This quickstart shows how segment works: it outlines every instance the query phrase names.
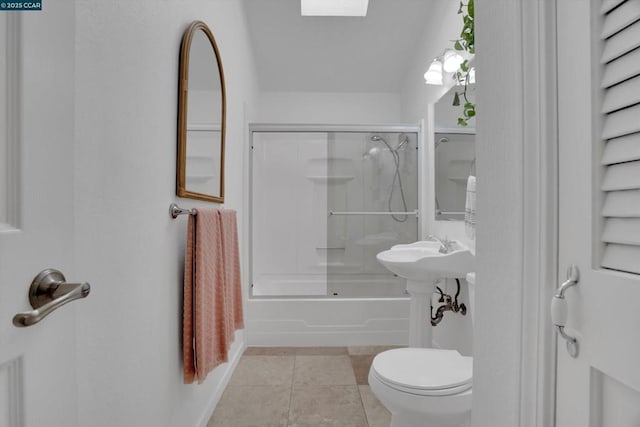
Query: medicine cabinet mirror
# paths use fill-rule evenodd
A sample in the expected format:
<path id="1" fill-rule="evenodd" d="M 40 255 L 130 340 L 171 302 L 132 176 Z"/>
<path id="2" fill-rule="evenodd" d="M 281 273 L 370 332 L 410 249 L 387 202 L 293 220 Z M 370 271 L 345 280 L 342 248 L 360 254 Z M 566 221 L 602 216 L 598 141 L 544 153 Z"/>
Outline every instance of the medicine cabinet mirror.
<path id="1" fill-rule="evenodd" d="M 224 77 L 220 54 L 212 33 L 206 24 L 200 21 L 194 21 L 187 29 L 183 35 L 180 54 L 178 122 L 177 191 L 177 196 L 182 197 L 224 203 L 224 165 L 226 101 Z"/>
<path id="2" fill-rule="evenodd" d="M 467 180 L 469 175 L 475 175 L 475 121 L 471 121 L 468 127 L 457 126 L 457 120 L 460 113 L 460 107 L 453 106 L 453 98 L 456 91 L 460 91 L 459 87 L 452 87 L 434 106 L 434 131 L 435 215 L 435 220 L 464 220 Z"/>

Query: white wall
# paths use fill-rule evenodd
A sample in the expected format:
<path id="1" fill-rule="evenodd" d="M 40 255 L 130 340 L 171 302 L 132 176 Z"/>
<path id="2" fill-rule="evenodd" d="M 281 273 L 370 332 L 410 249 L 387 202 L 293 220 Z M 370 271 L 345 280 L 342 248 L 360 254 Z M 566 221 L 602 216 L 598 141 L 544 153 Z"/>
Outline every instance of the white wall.
<path id="1" fill-rule="evenodd" d="M 261 92 L 256 109 L 256 122 L 265 123 L 291 123 L 298 124 L 302 123 L 319 124 L 385 124 L 401 122 L 401 101 L 397 93 L 332 93 L 310 92 Z"/>
<path id="2" fill-rule="evenodd" d="M 220 49 L 227 85 L 226 207 L 237 209 L 243 220 L 243 152 L 245 144 L 245 103 L 255 99 L 256 77 L 241 3 L 234 0 L 100 1 L 77 1 L 76 66 L 76 114 L 75 191 L 77 275 L 91 282 L 92 293 L 85 303 L 77 306 L 78 316 L 82 321 L 78 326 L 79 426 L 195 426 L 206 418 L 220 389 L 228 365 L 221 366 L 201 385 L 183 385 L 181 359 L 182 271 L 186 218 L 170 219 L 167 206 L 175 199 L 177 96 L 179 47 L 183 32 L 192 20 L 204 20 L 211 28 Z M 182 198 L 178 203 L 185 207 L 207 205 Z M 241 256 L 245 255 L 246 235 L 240 229 Z M 242 333 L 236 341 L 243 345 Z"/>

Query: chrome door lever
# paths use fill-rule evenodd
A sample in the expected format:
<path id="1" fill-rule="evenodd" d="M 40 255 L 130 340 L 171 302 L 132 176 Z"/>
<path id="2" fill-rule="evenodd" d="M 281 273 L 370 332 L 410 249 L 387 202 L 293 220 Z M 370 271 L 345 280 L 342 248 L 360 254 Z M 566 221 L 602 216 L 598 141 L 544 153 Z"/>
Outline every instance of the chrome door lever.
<path id="1" fill-rule="evenodd" d="M 551 305 L 551 318 L 558 334 L 566 340 L 567 351 L 571 357 L 576 358 L 579 351 L 579 346 L 576 338 L 567 334 L 564 329 L 566 325 L 566 321 L 568 316 L 568 306 L 564 295 L 566 290 L 579 282 L 579 271 L 577 265 L 570 265 L 567 274 L 567 279 L 560 287 L 556 295 L 552 298 Z"/>
<path id="2" fill-rule="evenodd" d="M 67 283 L 65 277 L 60 271 L 53 269 L 45 269 L 36 276 L 32 282 L 29 291 L 29 301 L 34 310 L 27 312 L 18 313 L 13 318 L 13 324 L 18 327 L 26 327 L 37 323 L 56 309 L 74 300 L 87 297 L 90 292 L 90 287 L 89 283 Z"/>

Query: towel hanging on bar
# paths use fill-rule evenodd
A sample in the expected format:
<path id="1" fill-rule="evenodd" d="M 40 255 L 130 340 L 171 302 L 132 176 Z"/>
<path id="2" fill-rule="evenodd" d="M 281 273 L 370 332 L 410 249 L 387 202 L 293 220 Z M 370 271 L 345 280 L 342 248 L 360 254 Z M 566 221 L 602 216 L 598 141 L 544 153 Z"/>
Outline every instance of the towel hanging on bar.
<path id="1" fill-rule="evenodd" d="M 234 337 L 235 330 L 243 328 L 243 318 L 240 267 L 237 232 L 236 212 L 232 210 L 208 209 L 197 208 L 195 213 L 189 216 L 185 255 L 183 317 L 183 370 L 185 383 L 203 382 L 210 371 L 220 364 L 228 361 L 228 353 Z"/>

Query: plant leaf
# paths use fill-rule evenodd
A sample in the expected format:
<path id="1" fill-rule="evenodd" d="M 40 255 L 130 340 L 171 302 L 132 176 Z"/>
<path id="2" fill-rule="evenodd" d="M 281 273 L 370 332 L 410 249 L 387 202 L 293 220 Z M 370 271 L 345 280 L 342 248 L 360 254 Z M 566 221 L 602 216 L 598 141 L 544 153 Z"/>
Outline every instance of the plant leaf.
<path id="1" fill-rule="evenodd" d="M 460 51 L 464 49 L 462 45 L 461 45 L 459 40 L 456 40 L 455 44 L 454 45 L 454 49 Z"/>
<path id="2" fill-rule="evenodd" d="M 458 92 L 455 92 L 452 105 L 455 106 L 459 106 L 460 104 L 460 100 Z"/>

